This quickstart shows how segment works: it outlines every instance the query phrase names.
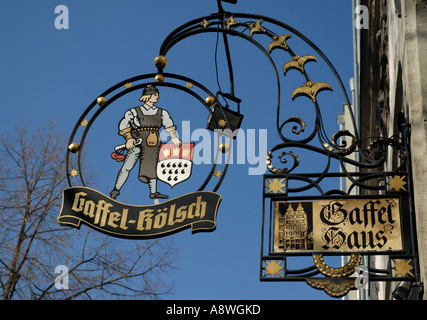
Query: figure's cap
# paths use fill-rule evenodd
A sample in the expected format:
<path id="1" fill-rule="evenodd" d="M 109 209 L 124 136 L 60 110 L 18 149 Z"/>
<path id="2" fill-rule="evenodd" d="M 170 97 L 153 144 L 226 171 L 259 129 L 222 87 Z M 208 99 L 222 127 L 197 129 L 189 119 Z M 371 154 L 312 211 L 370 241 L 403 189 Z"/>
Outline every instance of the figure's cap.
<path id="1" fill-rule="evenodd" d="M 159 93 L 159 91 L 155 86 L 149 85 L 143 89 L 143 91 L 142 95 L 140 99 L 141 100 L 143 96 L 155 94 L 153 93 Z"/>

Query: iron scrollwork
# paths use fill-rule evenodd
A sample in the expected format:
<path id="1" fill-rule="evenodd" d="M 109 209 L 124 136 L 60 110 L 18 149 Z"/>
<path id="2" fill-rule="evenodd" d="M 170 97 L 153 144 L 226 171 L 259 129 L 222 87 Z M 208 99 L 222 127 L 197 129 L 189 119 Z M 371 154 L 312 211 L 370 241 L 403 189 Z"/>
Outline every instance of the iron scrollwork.
<path id="1" fill-rule="evenodd" d="M 260 50 L 271 64 L 276 78 L 277 93 L 276 112 L 276 131 L 281 142 L 271 148 L 266 157 L 267 168 L 271 174 L 264 176 L 263 213 L 262 222 L 260 277 L 260 281 L 305 281 L 314 288 L 322 289 L 331 296 L 339 297 L 355 289 L 354 273 L 361 260 L 361 254 L 351 252 L 348 264 L 338 268 L 332 268 L 325 263 L 323 252 L 311 253 L 314 264 L 300 269 L 291 269 L 288 262 L 294 255 L 286 253 L 272 253 L 270 247 L 272 234 L 271 217 L 265 209 L 275 201 L 296 198 L 303 199 L 307 191 L 321 198 L 334 196 L 345 197 L 355 192 L 395 194 L 405 201 L 409 194 L 404 187 L 408 176 L 407 145 L 406 139 L 376 137 L 370 138 L 360 138 L 350 100 L 343 82 L 334 66 L 324 53 L 306 36 L 294 28 L 280 21 L 264 16 L 253 14 L 225 12 L 218 0 L 219 11 L 215 14 L 195 19 L 174 30 L 163 42 L 159 54 L 165 56 L 175 44 L 197 34 L 213 33 L 222 34 L 227 58 L 230 82 L 230 92 L 227 97 L 235 98 L 234 85 L 234 73 L 228 45 L 228 35 L 244 39 Z M 287 79 L 292 71 L 303 76 L 300 85 L 290 92 L 289 99 L 293 102 L 306 98 L 311 102 L 314 112 L 314 121 L 310 124 L 301 117 L 291 115 L 286 120 L 282 120 L 283 110 L 293 110 L 285 105 L 282 96 L 282 80 L 272 54 L 279 50 L 289 56 L 282 68 L 283 77 Z M 324 124 L 322 110 L 328 110 L 320 107 L 323 92 L 335 93 L 337 88 L 341 90 L 343 100 L 348 109 L 352 130 L 343 129 L 330 136 Z M 337 86 L 310 78 L 310 70 L 320 61 L 328 67 Z M 408 272 L 402 277 L 396 277 L 391 268 L 387 270 L 371 270 L 371 281 L 416 280 Z M 297 171 L 303 167 L 307 151 L 324 160 L 324 167 L 312 173 Z M 391 254 L 391 258 L 409 262 L 408 258 L 414 259 L 415 250 L 408 240 L 403 251 Z M 400 163 L 395 171 L 385 172 L 384 165 L 391 150 L 398 152 Z M 310 52 L 297 53 L 292 49 L 293 39 L 298 39 L 309 48 Z M 337 180 L 345 181 L 345 188 L 335 187 Z M 159 75 L 164 70 L 158 68 Z M 262 38 L 267 38 L 264 44 Z"/>
<path id="2" fill-rule="evenodd" d="M 360 138 L 346 89 L 335 67 L 322 51 L 306 36 L 294 28 L 280 21 L 265 16 L 254 14 L 225 12 L 218 0 L 218 12 L 210 15 L 194 19 L 178 27 L 167 36 L 160 47 L 158 59 L 155 61 L 156 73 L 132 78 L 119 83 L 100 95 L 109 99 L 104 101 L 93 101 L 76 125 L 70 140 L 70 152 L 77 149 L 81 151 L 88 131 L 95 118 L 112 102 L 132 90 L 139 89 L 148 84 L 171 87 L 189 93 L 201 102 L 212 116 L 212 107 L 218 107 L 226 117 L 224 108 L 215 97 L 220 95 L 226 99 L 240 103 L 234 92 L 234 74 L 228 42 L 228 36 L 234 36 L 246 40 L 262 52 L 272 66 L 276 80 L 277 93 L 276 106 L 276 131 L 281 142 L 271 148 L 266 157 L 267 170 L 271 173 L 264 176 L 263 210 L 261 244 L 260 281 L 305 281 L 312 286 L 323 290 L 334 297 L 340 297 L 356 287 L 351 277 L 360 261 L 360 254 L 352 254 L 349 263 L 339 268 L 332 268 L 325 263 L 322 252 L 309 252 L 305 255 L 313 256 L 313 264 L 300 269 L 291 269 L 287 260 L 297 256 L 286 252 L 278 254 L 271 251 L 272 226 L 268 223 L 272 220 L 267 208 L 275 201 L 297 198 L 303 199 L 308 192 L 321 198 L 335 196 L 348 196 L 356 189 L 372 192 L 381 192 L 407 198 L 409 192 L 405 187 L 409 176 L 407 168 L 407 141 L 392 137 L 388 139 L 380 138 Z M 230 92 L 215 94 L 196 81 L 179 75 L 164 72 L 167 62 L 166 56 L 175 45 L 192 36 L 210 33 L 215 33 L 223 36 L 230 81 Z M 354 132 L 347 130 L 339 131 L 330 137 L 324 125 L 322 110 L 328 110 L 320 107 L 322 92 L 336 92 L 337 87 L 323 81 L 315 81 L 308 74 L 320 60 L 328 67 L 348 109 Z M 282 69 L 283 78 L 288 78 L 292 71 L 301 76 L 301 81 L 297 87 L 289 93 L 290 103 L 306 98 L 313 107 L 314 120 L 311 124 L 302 118 L 292 115 L 283 121 L 283 111 L 292 110 L 289 106 L 285 107 L 282 98 L 282 80 L 272 54 L 279 50 L 288 55 Z M 394 281 L 403 279 L 415 282 L 415 277 L 404 271 L 405 261 L 415 261 L 413 245 L 392 256 L 393 261 L 404 261 L 395 264 L 403 277 L 396 277 L 391 267 L 387 270 L 371 270 L 371 281 Z M 312 173 L 298 171 L 306 159 L 301 155 L 310 152 L 326 161 L 324 167 Z M 384 172 L 383 167 L 388 155 L 388 148 L 399 151 L 400 163 L 396 171 Z M 75 135 L 82 122 L 91 112 L 94 113 L 86 125 L 80 145 L 71 147 Z M 309 48 L 310 52 L 297 53 L 291 48 L 295 38 Z M 179 82 L 183 81 L 194 85 L 209 97 L 205 100 L 193 91 Z M 347 185 L 345 189 L 337 187 L 329 181 L 338 179 L 345 180 Z M 214 164 L 200 191 L 207 185 L 216 169 Z M 225 176 L 227 165 L 213 190 L 218 189 Z M 79 175 L 84 186 L 83 175 Z M 266 37 L 266 44 L 260 40 Z M 80 172 L 80 155 L 80 151 L 78 160 Z M 125 87 L 129 83 L 134 85 Z"/>

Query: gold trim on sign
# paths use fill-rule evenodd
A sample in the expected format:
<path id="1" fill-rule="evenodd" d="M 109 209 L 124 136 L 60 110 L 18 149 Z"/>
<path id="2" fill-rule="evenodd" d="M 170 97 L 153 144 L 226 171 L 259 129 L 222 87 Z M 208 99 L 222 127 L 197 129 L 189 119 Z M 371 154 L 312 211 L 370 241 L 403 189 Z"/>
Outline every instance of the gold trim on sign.
<path id="1" fill-rule="evenodd" d="M 334 268 L 327 265 L 323 258 L 323 254 L 313 254 L 313 260 L 317 269 L 324 275 L 330 277 L 344 277 L 350 275 L 354 273 L 356 268 L 361 262 L 361 254 L 352 254 L 348 263 L 344 266 L 340 268 Z"/>
<path id="2" fill-rule="evenodd" d="M 310 278 L 306 280 L 307 284 L 316 289 L 322 290 L 331 297 L 338 298 L 345 296 L 350 290 L 356 289 L 354 279 L 350 278 L 316 278 L 314 279 Z"/>

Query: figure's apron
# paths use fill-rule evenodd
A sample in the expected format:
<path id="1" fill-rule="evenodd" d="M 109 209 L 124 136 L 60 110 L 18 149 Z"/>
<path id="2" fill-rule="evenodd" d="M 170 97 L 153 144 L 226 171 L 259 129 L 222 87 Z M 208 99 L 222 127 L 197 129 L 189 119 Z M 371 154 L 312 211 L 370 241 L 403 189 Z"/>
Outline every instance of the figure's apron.
<path id="1" fill-rule="evenodd" d="M 162 109 L 158 108 L 156 115 L 144 115 L 139 107 L 135 108 L 140 123 L 140 127 L 131 131 L 132 135 L 134 139 L 142 139 L 140 156 L 139 180 L 148 184 L 150 179 L 157 179 L 156 171 L 161 142 L 159 135 L 159 130 L 162 125 Z"/>

